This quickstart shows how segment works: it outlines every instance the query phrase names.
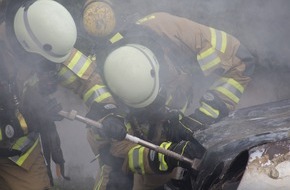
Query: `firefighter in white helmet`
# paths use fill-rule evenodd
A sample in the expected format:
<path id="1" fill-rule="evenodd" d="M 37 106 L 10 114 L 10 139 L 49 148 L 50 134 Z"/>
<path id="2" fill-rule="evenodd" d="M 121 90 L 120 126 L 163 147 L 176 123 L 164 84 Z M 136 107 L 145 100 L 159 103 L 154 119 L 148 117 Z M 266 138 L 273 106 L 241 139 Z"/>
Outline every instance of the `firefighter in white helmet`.
<path id="1" fill-rule="evenodd" d="M 17 40 L 25 50 L 25 51 L 38 54 L 51 61 L 56 63 L 60 63 L 65 61 L 70 54 L 73 47 L 76 41 L 77 32 L 75 24 L 73 19 L 69 12 L 65 8 L 55 1 L 48 1 L 40 0 L 30 5 L 29 1 L 18 9 L 14 17 L 13 24 L 13 29 L 15 33 Z M 51 19 L 46 19 L 49 17 Z"/>
<path id="2" fill-rule="evenodd" d="M 76 27 L 73 19 L 67 9 L 57 2 L 52 0 L 11 0 L 0 2 L 1 13 L 0 34 L 0 64 L 1 68 L 0 87 L 1 94 L 0 101 L 0 189 L 7 190 L 16 190 L 20 189 L 27 190 L 42 190 L 50 188 L 50 183 L 45 162 L 41 150 L 41 146 L 37 124 L 39 119 L 45 119 L 51 121 L 57 121 L 63 119 L 56 114 L 62 107 L 54 101 L 50 101 L 47 105 L 43 106 L 39 114 L 41 118 L 36 118 L 30 105 L 23 101 L 19 95 L 21 83 L 17 78 L 16 72 L 21 74 L 26 66 L 35 66 L 36 63 L 43 63 L 43 60 L 49 60 L 56 63 L 60 63 L 66 60 L 70 54 L 76 41 Z"/>
<path id="3" fill-rule="evenodd" d="M 116 108 L 114 99 L 103 83 L 99 74 L 96 70 L 96 62 L 92 57 L 88 57 L 78 50 L 74 48 L 77 36 L 77 30 L 73 19 L 69 12 L 60 4 L 52 0 L 11 0 L 4 7 L 1 1 L 1 10 L 5 10 L 5 15 L 0 14 L 3 21 L 0 26 L 1 54 L 1 58 L 3 67 L 7 68 L 9 81 L 16 71 L 16 67 L 21 67 L 20 72 L 25 65 L 37 73 L 39 79 L 38 83 L 42 93 L 49 94 L 55 92 L 58 83 L 70 89 L 81 97 L 90 110 L 96 110 L 95 119 L 101 118 L 110 113 L 115 112 Z M 13 143 L 7 146 L 6 142 L 12 137 L 17 140 L 18 135 L 10 136 L 6 129 L 17 128 L 17 131 L 22 131 L 21 126 L 5 125 L 1 125 L 0 145 L 5 144 L 4 148 L 12 151 L 5 152 L 1 151 L 0 178 L 1 188 L 19 189 L 19 187 L 30 189 L 44 189 L 49 187 L 49 182 L 46 171 L 43 159 L 40 153 L 40 145 L 37 132 L 35 138 L 28 138 L 25 132 L 19 142 L 21 142 L 26 139 L 30 141 L 29 146 L 19 146 L 19 150 L 14 151 Z M 62 108 L 54 101 L 50 101 L 49 106 L 44 106 L 41 108 L 51 108 L 51 109 L 39 111 L 40 115 L 42 112 L 41 120 L 48 118 L 52 121 L 63 119 L 56 114 Z M 115 137 L 117 135 L 125 136 L 126 131 L 123 127 L 122 123 L 113 127 L 106 127 L 104 131 L 105 136 Z M 6 164 L 10 164 L 14 166 L 12 170 L 2 167 Z M 108 139 L 99 140 L 99 144 L 107 145 Z M 32 121 L 28 118 L 24 118 L 29 120 L 28 127 L 37 122 Z M 10 171 L 14 174 L 11 177 L 4 174 Z M 43 170 L 33 171 L 40 165 Z M 23 167 L 26 172 L 18 173 Z M 14 178 L 23 179 L 17 183 Z M 13 93 L 7 97 L 15 97 Z M 111 134 L 113 128 L 115 135 Z M 105 121 L 110 121 L 110 116 Z M 14 165 L 13 160 L 17 165 Z M 40 159 L 35 160 L 36 157 Z M 115 129 L 119 126 L 118 130 Z"/>
<path id="4" fill-rule="evenodd" d="M 123 100 L 125 104 L 135 108 L 143 108 L 151 104 L 156 98 L 159 92 L 159 64 L 153 52 L 149 49 L 141 45 L 137 44 L 128 44 L 125 46 L 123 46 L 109 54 L 105 62 L 104 69 L 104 76 L 108 86 L 114 94 L 116 94 L 119 98 Z"/>
<path id="5" fill-rule="evenodd" d="M 105 49 L 105 56 L 100 58 L 103 78 L 108 88 L 118 102 L 119 109 L 125 107 L 126 115 L 123 119 L 118 115 L 120 122 L 116 119 L 112 122 L 106 122 L 106 118 L 112 118 L 113 114 L 104 117 L 103 124 L 116 124 L 111 126 L 120 126 L 122 122 L 129 133 L 158 144 L 164 148 L 178 152 L 192 158 L 201 158 L 206 151 L 192 137 L 195 131 L 205 129 L 225 117 L 236 108 L 255 68 L 254 59 L 247 49 L 234 37 L 222 31 L 179 17 L 165 13 L 154 13 L 139 20 L 134 24 L 125 27 L 125 31 L 119 30 L 109 41 L 110 45 Z M 102 167 L 102 175 L 96 187 L 104 190 L 112 179 L 104 177 L 115 170 L 134 173 L 134 180 L 133 189 L 154 189 L 170 180 L 172 169 L 178 166 L 187 167 L 167 157 L 125 140 L 123 141 L 112 141 L 110 146 L 103 148 L 100 144 L 95 146 L 99 148 L 100 160 Z M 113 132 L 121 130 L 111 130 L 111 135 L 107 136 L 119 139 L 125 138 L 123 133 L 118 134 Z M 123 159 L 122 167 L 117 168 L 108 158 L 115 158 L 115 163 Z M 192 100 L 198 99 L 200 104 L 192 111 Z M 213 82 L 206 88 L 202 88 L 211 78 Z M 96 144 L 102 135 L 100 131 L 95 139 Z M 88 117 L 95 119 L 95 114 L 89 112 Z"/>

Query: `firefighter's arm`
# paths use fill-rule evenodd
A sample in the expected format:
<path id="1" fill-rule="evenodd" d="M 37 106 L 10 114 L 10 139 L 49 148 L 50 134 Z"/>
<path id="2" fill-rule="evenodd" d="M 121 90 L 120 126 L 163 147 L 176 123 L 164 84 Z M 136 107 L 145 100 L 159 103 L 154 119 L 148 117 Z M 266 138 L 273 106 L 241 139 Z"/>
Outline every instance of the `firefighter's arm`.
<path id="1" fill-rule="evenodd" d="M 208 34 L 207 42 L 199 51 L 197 57 L 198 62 L 204 74 L 207 75 L 213 74 L 219 76 L 219 77 L 201 99 L 199 108 L 195 110 L 195 113 L 191 116 L 204 124 L 211 124 L 219 121 L 224 117 L 228 115 L 230 111 L 233 111 L 236 107 L 250 80 L 255 67 L 254 59 L 250 52 L 234 37 L 222 31 L 207 27 L 203 27 L 203 33 Z"/>
<path id="2" fill-rule="evenodd" d="M 179 17 L 165 13 L 155 13 L 142 20 L 141 24 L 145 25 L 152 29 L 160 35 L 165 36 L 180 47 L 183 51 L 192 51 L 192 53 L 197 55 L 197 62 L 205 76 L 214 74 L 220 76 L 220 77 L 206 93 L 202 98 L 200 102 L 200 107 L 187 119 L 191 120 L 195 124 L 201 123 L 206 124 L 211 124 L 218 121 L 222 118 L 228 115 L 229 112 L 235 109 L 250 79 L 254 69 L 254 61 L 253 57 L 250 53 L 237 39 L 223 31 L 212 28 L 192 21 L 188 19 Z"/>
<path id="3" fill-rule="evenodd" d="M 140 145 L 137 145 L 128 141 L 123 141 L 119 142 L 116 142 L 112 144 L 111 152 L 114 157 L 124 158 L 123 171 L 128 172 L 138 173 L 142 175 L 150 174 L 163 173 L 171 172 L 174 168 L 179 166 L 181 167 L 190 169 L 191 165 L 187 163 L 179 161 L 173 158 L 149 149 L 144 147 Z M 174 143 L 168 141 L 166 142 L 162 142 L 159 146 L 165 149 L 172 151 L 184 156 L 190 159 L 194 159 L 196 158 L 201 159 L 204 155 L 206 153 L 206 149 L 200 144 L 196 141 L 192 142 L 186 141 L 182 141 Z"/>
<path id="4" fill-rule="evenodd" d="M 229 112 L 234 110 L 239 102 L 241 97 L 244 92 L 246 87 L 250 80 L 255 67 L 254 59 L 250 52 L 234 37 L 227 33 L 192 21 L 188 19 L 175 16 L 165 13 L 156 13 L 156 19 L 148 22 L 151 27 L 161 35 L 165 35 L 174 42 L 186 51 L 187 47 L 188 48 L 197 55 L 197 62 L 205 76 L 211 75 L 215 75 L 219 76 L 218 80 L 213 84 L 200 100 L 200 107 L 195 110 L 194 114 L 190 115 L 184 119 L 182 123 L 185 125 L 211 124 L 216 122 L 228 115 Z M 168 24 L 168 25 L 156 23 L 158 19 L 162 20 Z"/>
<path id="5" fill-rule="evenodd" d="M 186 168 L 192 168 L 188 164 L 181 162 L 163 154 L 150 149 L 127 140 L 121 141 L 112 141 L 110 151 L 113 156 L 124 159 L 122 170 L 127 173 L 129 172 L 138 173 L 143 175 L 150 174 L 166 173 L 171 172 L 174 167 L 180 166 Z M 182 155 L 192 160 L 196 158 L 201 159 L 206 152 L 206 150 L 196 139 L 191 139 L 191 142 L 187 141 L 183 141 L 173 142 L 167 141 L 160 143 L 160 147 L 177 153 Z M 132 134 L 134 132 L 131 128 L 129 123 L 126 123 L 128 134 Z"/>
<path id="6" fill-rule="evenodd" d="M 126 133 L 122 118 L 119 115 L 119 110 L 111 94 L 108 90 L 104 84 L 98 69 L 96 62 L 95 57 L 91 56 L 87 56 L 78 50 L 74 49 L 70 56 L 63 64 L 58 73 L 59 77 L 61 80 L 61 84 L 67 88 L 71 89 L 80 96 L 87 107 L 88 107 L 89 111 L 87 115 L 88 118 L 101 122 L 104 126 L 102 130 L 92 130 L 101 138 L 106 137 L 121 140 L 125 137 Z"/>

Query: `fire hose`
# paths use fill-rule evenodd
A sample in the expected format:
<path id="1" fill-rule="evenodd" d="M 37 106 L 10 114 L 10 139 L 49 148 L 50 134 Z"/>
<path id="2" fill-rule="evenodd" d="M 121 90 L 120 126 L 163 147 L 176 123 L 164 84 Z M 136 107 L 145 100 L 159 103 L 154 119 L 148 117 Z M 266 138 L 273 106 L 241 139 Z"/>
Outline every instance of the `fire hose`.
<path id="1" fill-rule="evenodd" d="M 159 146 L 149 142 L 141 139 L 135 136 L 128 134 L 126 134 L 125 139 L 137 144 L 138 144 L 162 154 L 169 156 L 183 162 L 189 163 L 191 165 L 192 169 L 195 169 L 196 170 L 198 165 L 200 164 L 200 160 L 198 159 L 196 159 L 192 160 L 184 156 L 177 153 L 163 148 Z M 69 111 L 71 112 L 60 111 L 58 114 L 62 116 L 67 119 L 72 120 L 76 120 L 91 126 L 93 126 L 100 129 L 103 127 L 101 123 L 82 116 L 77 114 L 77 111 L 73 110 Z"/>

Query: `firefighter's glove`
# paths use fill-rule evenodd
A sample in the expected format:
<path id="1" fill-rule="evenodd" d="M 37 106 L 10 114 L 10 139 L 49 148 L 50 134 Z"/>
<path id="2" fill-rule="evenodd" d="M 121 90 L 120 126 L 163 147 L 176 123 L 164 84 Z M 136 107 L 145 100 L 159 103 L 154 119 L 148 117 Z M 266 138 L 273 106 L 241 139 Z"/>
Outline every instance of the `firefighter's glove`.
<path id="1" fill-rule="evenodd" d="M 111 138 L 118 140 L 123 140 L 125 137 L 127 133 L 123 118 L 119 117 L 115 115 L 109 115 L 102 121 L 103 127 L 101 132 L 101 136 L 103 133 L 103 136 Z"/>
<path id="2" fill-rule="evenodd" d="M 118 113 L 122 112 L 113 104 L 106 104 L 94 103 L 91 107 L 90 111 L 87 113 L 86 117 L 87 117 L 93 120 L 97 121 L 101 120 L 103 127 L 102 129 L 99 129 L 93 126 L 88 126 L 92 128 L 94 132 L 102 137 L 111 138 L 118 140 L 122 140 L 125 138 L 126 134 L 126 128 L 125 126 L 123 117 L 120 115 L 123 115 Z"/>
<path id="3" fill-rule="evenodd" d="M 62 109 L 62 107 L 60 103 L 59 104 L 55 98 L 49 98 L 43 106 L 39 111 L 42 119 L 44 120 L 53 121 L 60 121 L 65 118 L 64 117 L 58 114 Z"/>
<path id="4" fill-rule="evenodd" d="M 194 119 L 195 118 L 202 123 L 209 125 L 213 124 L 220 121 L 223 118 L 229 115 L 229 110 L 226 105 L 224 101 L 220 98 L 218 97 L 214 91 L 207 91 L 201 99 L 200 102 L 201 106 L 197 109 L 195 111 L 193 115 Z"/>
<path id="5" fill-rule="evenodd" d="M 192 160 L 197 159 L 202 159 L 206 152 L 206 150 L 197 140 L 194 140 L 190 141 L 181 141 L 178 143 L 172 143 L 169 147 L 168 149 L 179 154 L 188 158 Z M 179 166 L 180 167 L 188 169 L 192 169 L 190 168 L 192 167 L 190 163 L 180 161 L 169 156 L 165 156 L 164 160 L 168 165 L 168 167 L 173 169 L 174 168 Z"/>
<path id="6" fill-rule="evenodd" d="M 172 141 L 174 142 L 178 142 L 182 140 L 186 140 L 191 141 L 189 140 L 193 139 L 193 134 L 197 131 L 202 130 L 206 128 L 207 127 L 193 117 L 192 115 L 188 116 L 184 116 L 181 112 L 177 111 L 170 111 L 169 116 L 165 123 L 164 124 L 164 128 L 166 132 L 167 137 Z"/>
<path id="7" fill-rule="evenodd" d="M 180 125 L 186 135 L 187 138 L 184 139 L 190 140 L 192 139 L 192 135 L 198 131 L 206 129 L 207 127 L 204 123 L 200 122 L 197 118 L 194 117 L 194 115 L 191 115 L 187 116 L 183 116 L 181 120 L 180 121 Z"/>

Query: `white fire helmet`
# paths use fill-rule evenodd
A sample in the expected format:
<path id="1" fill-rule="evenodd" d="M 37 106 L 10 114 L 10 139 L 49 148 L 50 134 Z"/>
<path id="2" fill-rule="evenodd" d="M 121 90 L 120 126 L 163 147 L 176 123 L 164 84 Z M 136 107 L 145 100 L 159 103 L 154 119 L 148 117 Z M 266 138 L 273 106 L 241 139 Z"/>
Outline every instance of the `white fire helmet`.
<path id="1" fill-rule="evenodd" d="M 66 8 L 59 3 L 53 0 L 37 0 L 31 4 L 26 7 L 24 6 L 20 7 L 17 12 L 14 19 L 14 29 L 16 37 L 18 41 L 26 51 L 39 54 L 51 61 L 56 63 L 60 63 L 66 60 L 70 53 L 73 48 L 77 38 L 77 31 L 76 26 L 74 20 L 71 15 Z"/>
<path id="2" fill-rule="evenodd" d="M 145 107 L 149 105 L 156 99 L 159 89 L 159 64 L 155 56 L 151 50 L 141 45 L 135 44 L 128 44 L 118 48 L 109 54 L 105 61 L 104 66 L 104 77 L 109 89 L 129 106 L 135 108 L 141 108 Z"/>

